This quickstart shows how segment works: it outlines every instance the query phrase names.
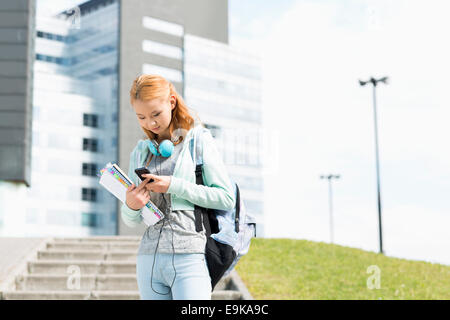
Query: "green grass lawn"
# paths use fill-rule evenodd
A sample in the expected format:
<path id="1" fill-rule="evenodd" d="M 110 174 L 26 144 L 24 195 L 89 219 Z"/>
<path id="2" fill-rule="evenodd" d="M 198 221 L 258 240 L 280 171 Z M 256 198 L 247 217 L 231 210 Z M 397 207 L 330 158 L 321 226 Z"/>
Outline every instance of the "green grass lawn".
<path id="1" fill-rule="evenodd" d="M 238 273 L 255 299 L 405 299 L 450 299 L 450 266 L 389 257 L 376 253 L 348 247 L 304 240 L 284 239 L 273 239 L 253 238 L 248 254 L 239 261 L 236 267 Z M 373 271 L 368 273 L 367 268 L 375 264 L 379 269 L 380 288 L 368 289 L 368 277 L 374 277 Z M 375 282 L 369 280 L 369 286 Z"/>

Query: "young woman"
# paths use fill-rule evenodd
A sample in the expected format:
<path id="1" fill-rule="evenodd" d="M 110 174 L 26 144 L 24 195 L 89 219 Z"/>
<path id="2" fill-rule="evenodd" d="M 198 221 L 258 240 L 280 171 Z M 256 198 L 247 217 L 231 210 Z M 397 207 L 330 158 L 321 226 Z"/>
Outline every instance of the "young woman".
<path id="1" fill-rule="evenodd" d="M 142 223 L 141 210 L 150 199 L 165 214 L 165 218 L 154 225 L 148 227 L 142 237 L 137 256 L 137 278 L 141 299 L 211 299 L 211 281 L 205 257 L 206 236 L 205 231 L 195 232 L 194 205 L 228 211 L 234 207 L 235 201 L 232 184 L 215 142 L 209 130 L 200 125 L 194 127 L 194 120 L 183 100 L 176 91 L 172 83 L 157 75 L 140 75 L 133 83 L 130 92 L 131 105 L 136 114 L 138 122 L 148 139 L 140 139 L 131 153 L 128 174 L 134 183 L 126 191 L 126 203 L 121 206 L 121 218 L 128 227 L 135 227 Z M 201 130 L 203 135 L 203 177 L 205 185 L 197 185 L 195 177 L 195 164 L 192 159 L 189 148 L 189 142 L 193 137 L 194 130 Z M 151 152 L 149 149 L 164 144 L 174 144 L 170 155 Z M 146 166 L 151 173 L 141 182 L 133 169 Z"/>

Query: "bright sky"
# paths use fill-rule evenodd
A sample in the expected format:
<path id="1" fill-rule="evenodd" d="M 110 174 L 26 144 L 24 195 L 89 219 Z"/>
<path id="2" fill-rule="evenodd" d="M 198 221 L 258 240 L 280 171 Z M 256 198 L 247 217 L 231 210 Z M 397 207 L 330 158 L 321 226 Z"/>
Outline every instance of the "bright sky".
<path id="1" fill-rule="evenodd" d="M 230 43 L 259 52 L 263 61 L 263 101 L 265 130 L 279 136 L 277 145 L 272 145 L 266 159 L 277 164 L 266 169 L 266 236 L 271 237 L 287 237 L 329 242 L 329 226 L 328 182 L 318 178 L 322 174 L 341 174 L 341 179 L 333 182 L 334 243 L 379 252 L 372 86 L 360 87 L 357 80 L 389 76 L 389 85 L 377 85 L 377 100 L 384 252 L 389 256 L 450 264 L 450 205 L 448 198 L 450 187 L 450 152 L 447 146 L 450 135 L 450 97 L 448 90 L 450 79 L 449 2 L 444 0 L 372 0 L 282 1 L 230 0 Z"/>

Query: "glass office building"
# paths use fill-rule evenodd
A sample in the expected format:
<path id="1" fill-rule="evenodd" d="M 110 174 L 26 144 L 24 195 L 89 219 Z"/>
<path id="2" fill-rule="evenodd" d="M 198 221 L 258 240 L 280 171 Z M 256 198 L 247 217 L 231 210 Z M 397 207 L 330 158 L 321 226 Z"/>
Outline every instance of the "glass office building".
<path id="1" fill-rule="evenodd" d="M 247 209 L 257 217 L 257 236 L 264 236 L 264 197 L 261 156 L 262 142 L 262 126 L 261 79 L 260 58 L 256 55 L 226 44 L 192 35 L 186 34 L 184 38 L 184 73 L 185 77 L 184 92 L 186 102 L 199 116 L 201 120 L 211 131 L 218 143 L 224 161 L 233 180 L 240 186 L 241 194 Z"/>
<path id="2" fill-rule="evenodd" d="M 118 1 L 91 1 L 77 7 L 81 11 L 73 12 L 64 12 L 55 17 L 37 16 L 36 21 L 33 105 L 31 187 L 26 190 L 24 197 L 26 210 L 12 219 L 4 218 L 3 235 L 28 236 L 77 236 L 107 234 L 116 234 L 117 222 L 117 205 L 114 197 L 100 186 L 96 175 L 101 167 L 109 161 L 117 161 L 117 117 L 118 103 L 117 98 L 118 76 L 118 21 L 119 5 Z M 77 17 L 69 18 L 70 13 L 78 15 Z M 11 215 L 16 213 L 11 209 Z"/>

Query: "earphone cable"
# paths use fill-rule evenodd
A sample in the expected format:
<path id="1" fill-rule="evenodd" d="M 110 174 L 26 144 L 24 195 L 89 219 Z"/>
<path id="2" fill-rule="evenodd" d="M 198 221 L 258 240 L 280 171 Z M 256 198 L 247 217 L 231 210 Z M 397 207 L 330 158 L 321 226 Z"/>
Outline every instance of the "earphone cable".
<path id="1" fill-rule="evenodd" d="M 152 268 L 151 281 L 151 287 L 154 292 L 161 295 L 165 295 L 171 292 L 176 276 L 176 269 L 174 263 L 174 233 L 173 228 L 167 213 L 167 202 L 163 193 L 162 195 L 165 205 L 165 216 L 163 219 L 163 224 L 160 230 L 157 243 L 155 250 Z M 172 263 L 174 271 L 175 274 L 171 285 L 170 288 L 167 293 L 162 293 L 155 291 L 155 290 L 152 285 L 153 273 L 157 249 L 158 248 L 161 235 L 165 222 L 166 218 L 168 222 L 172 232 Z M 158 158 L 155 154 L 155 172 L 158 174 L 156 167 L 156 161 Z M 160 174 L 161 172 L 161 160 L 160 162 Z"/>

